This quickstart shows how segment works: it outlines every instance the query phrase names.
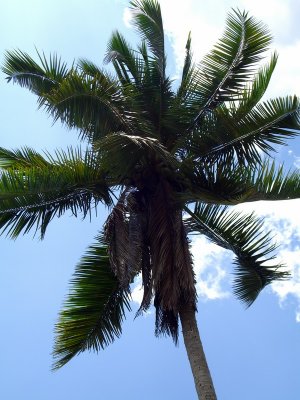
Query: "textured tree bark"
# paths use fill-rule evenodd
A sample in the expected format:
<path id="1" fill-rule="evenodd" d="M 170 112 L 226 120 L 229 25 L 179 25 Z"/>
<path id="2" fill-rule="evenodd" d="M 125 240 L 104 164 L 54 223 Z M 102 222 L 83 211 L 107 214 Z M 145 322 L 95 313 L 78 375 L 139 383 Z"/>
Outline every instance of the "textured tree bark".
<path id="1" fill-rule="evenodd" d="M 192 306 L 185 305 L 187 306 L 182 307 L 179 313 L 182 327 L 182 331 L 185 345 L 191 367 L 198 396 L 199 399 L 204 400 L 216 400 L 217 398 L 210 373 L 201 341 L 198 329 L 194 310 Z"/>

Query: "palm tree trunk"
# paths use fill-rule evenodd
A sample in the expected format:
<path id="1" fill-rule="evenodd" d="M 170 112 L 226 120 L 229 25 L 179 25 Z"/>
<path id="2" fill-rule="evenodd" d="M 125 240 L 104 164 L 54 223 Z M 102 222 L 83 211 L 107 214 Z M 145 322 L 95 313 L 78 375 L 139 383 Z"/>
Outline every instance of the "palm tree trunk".
<path id="1" fill-rule="evenodd" d="M 217 399 L 212 380 L 201 341 L 198 329 L 194 310 L 192 306 L 187 305 L 182 307 L 179 313 L 182 327 L 182 331 L 185 345 L 189 360 L 193 375 L 197 393 L 200 400 L 215 400 Z"/>

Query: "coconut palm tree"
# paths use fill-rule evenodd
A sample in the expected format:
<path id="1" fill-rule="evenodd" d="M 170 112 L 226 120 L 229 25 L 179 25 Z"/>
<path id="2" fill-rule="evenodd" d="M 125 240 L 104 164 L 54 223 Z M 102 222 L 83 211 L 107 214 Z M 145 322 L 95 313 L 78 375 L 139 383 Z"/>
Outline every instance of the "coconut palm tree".
<path id="1" fill-rule="evenodd" d="M 99 351 L 121 334 L 121 324 L 130 305 L 130 285 L 139 273 L 143 278 L 143 299 L 137 314 L 145 312 L 153 301 L 156 312 L 155 335 L 170 335 L 177 343 L 179 320 L 198 395 L 202 399 L 217 399 L 200 339 L 195 316 L 197 296 L 189 239 L 189 234 L 202 234 L 214 243 L 233 252 L 235 257 L 233 291 L 249 307 L 264 287 L 277 279 L 284 279 L 288 275 L 283 265 L 277 264 L 273 254 L 275 247 L 268 232 L 261 231 L 263 222 L 253 214 L 245 215 L 236 212 L 233 206 L 241 203 L 262 200 L 282 200 L 300 197 L 300 178 L 297 172 L 284 172 L 283 167 L 276 165 L 270 154 L 300 132 L 299 101 L 295 96 L 262 101 L 277 60 L 275 53 L 265 66 L 259 65 L 271 41 L 271 35 L 265 26 L 244 12 L 232 11 L 228 17 L 225 32 L 212 51 L 198 64 L 193 63 L 190 34 L 187 39 L 185 60 L 180 81 L 176 86 L 167 74 L 163 24 L 160 7 L 156 0 L 134 0 L 130 3 L 132 11 L 132 22 L 141 36 L 141 43 L 135 50 L 117 30 L 113 33 L 108 44 L 105 61 L 112 64 L 115 74 L 109 73 L 83 58 L 69 68 L 55 54 L 48 58 L 38 53 L 38 62 L 20 50 L 8 51 L 3 68 L 8 80 L 18 83 L 37 95 L 39 107 L 45 108 L 55 121 L 60 120 L 69 128 L 77 128 L 82 144 L 81 148 L 58 151 L 53 155 L 41 154 L 27 147 L 17 150 L 0 149 L 0 228 L 13 238 L 32 229 L 39 230 L 42 238 L 50 221 L 66 212 L 86 217 L 101 203 L 108 207 L 109 215 L 93 244 L 78 264 L 71 284 L 72 288 L 57 323 L 54 351 L 54 369 L 62 367 L 76 355 L 88 349 Z"/>

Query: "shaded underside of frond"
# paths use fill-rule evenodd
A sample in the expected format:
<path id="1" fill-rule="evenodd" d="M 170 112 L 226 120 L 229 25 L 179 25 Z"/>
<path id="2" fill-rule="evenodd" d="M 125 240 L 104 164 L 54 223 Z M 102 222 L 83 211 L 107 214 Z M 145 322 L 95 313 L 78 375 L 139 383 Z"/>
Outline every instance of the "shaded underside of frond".
<path id="1" fill-rule="evenodd" d="M 8 82 L 12 80 L 14 82 L 19 84 L 19 85 L 28 89 L 39 96 L 42 96 L 57 87 L 62 80 L 68 75 L 69 71 L 66 64 L 55 54 L 50 56 L 48 61 L 44 54 L 37 53 L 41 66 L 30 56 L 26 53 L 20 50 L 15 50 L 13 51 L 7 51 L 5 55 L 4 63 L 2 70 L 7 76 Z"/>
<path id="2" fill-rule="evenodd" d="M 53 369 L 57 369 L 63 366 L 75 356 L 86 350 L 90 350 L 99 351 L 114 341 L 122 333 L 121 324 L 124 319 L 126 309 L 130 311 L 130 293 L 128 288 L 121 288 L 117 279 L 113 273 L 110 267 L 107 245 L 104 243 L 103 238 L 99 236 L 96 243 L 89 248 L 85 255 L 77 266 L 74 276 L 71 282 L 71 289 L 60 314 L 58 323 L 56 325 L 56 336 L 53 354 L 55 360 Z"/>
<path id="3" fill-rule="evenodd" d="M 56 152 L 56 158 L 49 155 L 45 157 L 28 148 L 12 151 L 0 148 L 0 164 L 2 168 L 0 175 L 0 228 L 10 236 L 16 238 L 22 231 L 26 233 L 34 227 L 40 229 L 42 238 L 47 227 L 54 216 L 60 216 L 69 209 L 75 217 L 79 212 L 85 217 L 100 201 L 109 206 L 111 202 L 110 191 L 106 177 L 106 173 L 102 170 L 94 154 L 88 152 L 83 156 L 80 151 Z"/>
<path id="4" fill-rule="evenodd" d="M 189 181 L 186 191 L 179 195 L 182 201 L 191 202 L 198 200 L 204 203 L 211 203 L 227 205 L 235 205 L 245 202 L 267 200 L 286 200 L 295 199 L 300 197 L 300 175 L 298 170 L 292 170 L 285 172 L 283 164 L 279 166 L 267 159 L 254 167 L 249 165 L 245 168 L 241 167 L 238 163 L 228 166 L 222 162 L 214 164 L 211 168 L 209 165 L 189 165 L 189 163 L 183 165 L 182 173 Z"/>
<path id="5" fill-rule="evenodd" d="M 131 130 L 131 121 L 133 116 L 129 109 L 125 108 L 124 98 L 117 83 L 107 74 L 103 73 L 94 77 L 84 74 L 74 72 L 61 82 L 59 86 L 44 97 L 42 104 L 48 113 L 53 117 L 54 121 L 59 120 L 66 124 L 70 128 L 78 128 L 83 136 L 88 138 L 92 142 L 98 138 L 104 136 L 108 133 L 120 130 Z"/>

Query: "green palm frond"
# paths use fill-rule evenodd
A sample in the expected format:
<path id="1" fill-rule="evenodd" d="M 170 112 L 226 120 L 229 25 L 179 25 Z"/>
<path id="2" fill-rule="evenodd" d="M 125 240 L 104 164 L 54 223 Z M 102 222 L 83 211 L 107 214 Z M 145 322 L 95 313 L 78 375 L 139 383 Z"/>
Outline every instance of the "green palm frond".
<path id="1" fill-rule="evenodd" d="M 12 168 L 17 169 L 31 167 L 44 167 L 49 165 L 49 161 L 44 157 L 33 149 L 25 147 L 14 151 L 2 148 L 0 148 L 0 169 L 7 169 Z"/>
<path id="2" fill-rule="evenodd" d="M 105 62 L 110 62 L 115 61 L 118 65 L 122 71 L 125 66 L 125 70 L 123 74 L 123 79 L 128 77 L 128 73 L 132 76 L 136 84 L 142 83 L 141 82 L 144 69 L 144 62 L 142 58 L 138 56 L 137 52 L 133 51 L 128 43 L 124 37 L 116 30 L 112 35 L 107 47 L 107 53 L 105 58 Z M 126 79 L 127 83 L 131 83 L 131 80 Z"/>
<path id="3" fill-rule="evenodd" d="M 156 0 L 140 0 L 130 2 L 133 18 L 133 24 L 139 31 L 142 41 L 135 56 L 135 60 L 133 65 L 133 52 L 128 58 L 128 51 L 123 48 L 124 41 L 117 46 L 116 49 L 122 45 L 122 53 L 126 60 L 123 64 L 113 63 L 121 82 L 128 83 L 133 70 L 135 77 L 135 84 L 132 98 L 134 101 L 133 105 L 135 109 L 141 117 L 147 120 L 146 129 L 151 124 L 153 128 L 152 130 L 163 144 L 167 145 L 168 140 L 165 127 L 168 125 L 175 126 L 174 121 L 170 124 L 168 109 L 170 105 L 170 100 L 173 96 L 170 79 L 165 76 L 166 60 L 165 53 L 164 36 L 161 12 L 159 4 Z"/>
<path id="4" fill-rule="evenodd" d="M 157 68 L 163 80 L 165 77 L 165 69 L 166 63 L 163 26 L 160 5 L 156 0 L 134 0 L 130 2 L 133 18 L 133 23 L 141 35 L 142 40 L 145 40 L 154 57 L 157 64 Z"/>
<path id="5" fill-rule="evenodd" d="M 81 59 L 78 60 L 77 65 L 80 71 L 84 72 L 82 73 L 92 78 L 97 79 L 98 77 L 102 78 L 103 76 L 106 77 L 109 75 L 105 72 L 95 64 L 89 60 L 81 58 Z"/>
<path id="6" fill-rule="evenodd" d="M 7 51 L 5 55 L 4 65 L 3 65 L 2 70 L 7 76 L 8 83 L 10 80 L 19 84 L 19 85 L 28 89 L 39 96 L 43 96 L 43 94 L 47 93 L 53 89 L 68 75 L 69 71 L 66 64 L 55 54 L 50 56 L 48 61 L 44 54 L 40 55 L 37 51 L 37 53 L 41 66 L 30 56 L 26 53 L 19 50 L 15 50 L 13 51 Z"/>
<path id="7" fill-rule="evenodd" d="M 15 239 L 22 231 L 26 233 L 34 227 L 40 229 L 42 238 L 50 221 L 56 216 L 60 216 L 69 209 L 75 217 L 80 212 L 85 216 L 90 213 L 92 208 L 100 202 L 110 206 L 112 202 L 106 176 L 94 155 L 88 151 L 83 157 L 79 151 L 75 152 L 70 149 L 68 153 L 62 152 L 56 152 L 56 159 L 50 156 L 46 159 L 29 149 L 14 152 L 1 149 L 0 163 L 6 166 L 0 174 L 0 229 Z"/>
<path id="8" fill-rule="evenodd" d="M 197 232 L 205 235 L 209 240 L 226 249 L 233 251 L 235 258 L 234 262 L 236 266 L 233 287 L 235 295 L 249 306 L 252 304 L 262 289 L 273 281 L 287 278 L 289 275 L 284 269 L 284 265 L 280 264 L 270 263 L 274 258 L 273 252 L 277 248 L 273 243 L 269 233 L 261 233 L 263 221 L 257 219 L 253 214 L 247 215 L 235 212 L 228 212 L 225 207 L 213 205 L 206 205 L 202 203 L 196 203 L 194 213 L 186 207 L 186 211 L 191 217 L 186 220 L 186 224 L 191 232 Z"/>
<path id="9" fill-rule="evenodd" d="M 108 46 L 108 51 L 105 60 L 107 62 L 112 61 L 115 70 L 120 83 L 123 96 L 126 103 L 125 109 L 130 109 L 133 123 L 132 131 L 134 130 L 140 135 L 142 131 L 146 136 L 153 135 L 162 140 L 161 135 L 163 128 L 163 119 L 168 110 L 169 101 L 172 96 L 170 79 L 165 78 L 163 81 L 158 70 L 156 61 L 148 55 L 148 51 L 144 40 L 136 51 L 131 49 L 129 45 L 120 33 L 115 32 L 112 37 Z"/>
<path id="10" fill-rule="evenodd" d="M 248 170 L 241 174 L 241 183 L 240 188 L 244 191 L 243 200 L 247 202 L 251 201 L 270 200 L 286 200 L 300 198 L 300 177 L 299 170 L 289 171 L 285 174 L 283 165 L 276 167 L 275 161 L 271 163 L 267 160 L 260 166 L 252 171 Z"/>
<path id="11" fill-rule="evenodd" d="M 253 76 L 254 68 L 261 59 L 271 42 L 271 37 L 265 25 L 257 21 L 252 17 L 248 17 L 247 12 L 234 11 L 228 15 L 227 22 L 227 26 L 223 36 L 212 51 L 203 60 L 197 73 L 198 103 L 199 111 L 193 122 L 193 126 L 197 125 L 207 110 L 212 109 L 225 101 L 231 101 L 240 99 L 240 94 L 244 87 L 246 82 L 251 80 Z"/>
<path id="12" fill-rule="evenodd" d="M 236 120 L 243 117 L 257 105 L 262 98 L 266 91 L 268 87 L 271 78 L 277 63 L 278 57 L 277 53 L 273 53 L 271 57 L 270 62 L 259 69 L 252 82 L 250 82 L 241 94 L 242 96 L 241 100 L 238 106 L 233 105 L 234 107 L 233 111 L 235 119 Z"/>
<path id="13" fill-rule="evenodd" d="M 45 107 L 47 111 L 51 114 L 55 121 L 59 119 L 70 128 L 79 128 L 82 134 L 93 140 L 98 137 L 104 136 L 110 132 L 121 129 L 126 129 L 130 131 L 132 114 L 124 108 L 125 104 L 116 81 L 112 80 L 108 74 L 104 74 L 99 75 L 95 78 L 91 78 L 85 75 L 74 72 L 60 84 L 58 88 L 47 95 Z"/>
<path id="14" fill-rule="evenodd" d="M 191 32 L 189 32 L 189 33 L 186 45 L 186 53 L 183 67 L 182 76 L 182 81 L 186 81 L 185 80 L 188 76 L 191 70 L 192 62 L 191 40 Z"/>
<path id="15" fill-rule="evenodd" d="M 275 150 L 273 145 L 285 145 L 287 139 L 292 138 L 299 134 L 300 128 L 299 99 L 295 96 L 287 96 L 289 97 L 272 99 L 259 104 L 241 118 L 234 115 L 225 107 L 220 107 L 207 117 L 206 117 L 201 130 L 195 131 L 188 144 L 190 157 L 205 162 L 215 162 L 219 160 L 225 163 L 229 163 L 237 159 L 240 164 L 252 164 L 261 162 L 261 157 L 259 150 L 267 154 Z"/>
<path id="16" fill-rule="evenodd" d="M 193 79 L 193 72 L 194 68 L 193 64 L 191 46 L 191 32 L 189 32 L 188 38 L 186 43 L 185 52 L 186 50 L 182 73 L 180 86 L 179 87 L 177 93 L 177 97 L 182 101 L 185 97 L 187 93 L 190 95 L 192 94 L 190 92 Z"/>
<path id="17" fill-rule="evenodd" d="M 248 191 L 253 190 L 252 182 L 245 186 L 245 179 L 248 178 L 247 172 L 237 164 L 229 165 L 223 163 L 207 164 L 201 163 L 187 159 L 180 164 L 180 172 L 182 176 L 182 183 L 185 190 L 178 194 L 182 203 L 192 203 L 195 201 L 199 201 L 212 204 L 213 203 L 221 205 L 233 205 L 242 202 L 243 196 L 247 192 L 246 196 L 249 195 Z"/>
<path id="18" fill-rule="evenodd" d="M 137 46 L 137 49 L 140 54 L 142 57 L 144 61 L 145 65 L 145 69 L 146 71 L 149 65 L 149 58 L 148 49 L 145 40 L 142 40 L 141 44 Z"/>
<path id="19" fill-rule="evenodd" d="M 181 171 L 183 178 L 183 182 L 186 183 L 186 191 L 180 195 L 182 201 L 188 203 L 198 200 L 207 203 L 211 203 L 227 205 L 235 205 L 245 202 L 249 202 L 265 200 L 286 200 L 300 198 L 300 175 L 298 170 L 284 171 L 284 165 L 276 166 L 275 161 L 271 162 L 267 159 L 253 168 L 249 166 L 246 168 L 242 167 L 238 164 L 226 165 L 221 162 L 217 163 L 212 166 L 206 165 L 197 165 L 186 162 L 181 165 Z"/>
<path id="20" fill-rule="evenodd" d="M 107 246 L 100 235 L 96 243 L 90 246 L 85 255 L 78 264 L 73 278 L 71 282 L 71 289 L 60 314 L 58 323 L 56 325 L 56 337 L 53 354 L 55 360 L 53 369 L 59 369 L 69 361 L 76 355 L 86 350 L 93 350 L 97 352 L 113 342 L 115 338 L 120 336 L 122 332 L 121 324 L 125 316 L 125 309 L 130 310 L 130 294 L 129 289 L 124 289 L 120 288 L 118 281 L 112 272 L 110 266 Z"/>

